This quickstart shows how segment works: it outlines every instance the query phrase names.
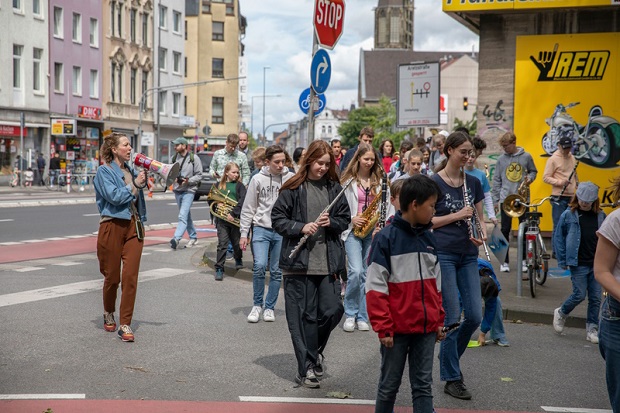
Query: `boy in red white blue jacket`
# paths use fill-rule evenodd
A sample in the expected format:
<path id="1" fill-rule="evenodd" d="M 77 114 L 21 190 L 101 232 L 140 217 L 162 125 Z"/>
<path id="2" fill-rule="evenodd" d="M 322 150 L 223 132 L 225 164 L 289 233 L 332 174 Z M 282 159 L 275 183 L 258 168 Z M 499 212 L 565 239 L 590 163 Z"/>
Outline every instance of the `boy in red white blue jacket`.
<path id="1" fill-rule="evenodd" d="M 432 375 L 434 347 L 436 341 L 446 337 L 443 331 L 444 317 L 441 293 L 441 274 L 435 247 L 434 237 L 430 229 L 436 201 L 440 191 L 438 185 L 425 175 L 416 175 L 404 181 L 400 194 L 401 211 L 397 212 L 391 225 L 384 228 L 374 237 L 370 252 L 370 265 L 367 270 L 366 289 L 367 308 L 370 322 L 381 343 L 381 370 L 375 412 L 392 412 L 406 362 L 409 357 L 409 377 L 412 388 L 413 408 L 416 413 L 433 413 L 432 388 Z"/>

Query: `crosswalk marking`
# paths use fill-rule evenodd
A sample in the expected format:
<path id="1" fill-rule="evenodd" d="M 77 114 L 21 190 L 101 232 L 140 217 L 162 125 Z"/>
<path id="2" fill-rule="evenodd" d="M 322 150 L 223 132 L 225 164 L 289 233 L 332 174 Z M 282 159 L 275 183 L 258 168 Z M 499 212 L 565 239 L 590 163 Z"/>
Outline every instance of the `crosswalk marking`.
<path id="1" fill-rule="evenodd" d="M 103 284 L 103 280 L 95 280 L 73 283 L 52 287 L 26 291 L 15 293 L 0 295 L 0 307 L 31 302 L 83 293 L 100 290 Z M 160 268 L 162 269 L 150 270 L 141 272 L 138 278 L 139 282 L 143 282 L 166 278 L 188 273 L 195 271 L 171 268 Z"/>
<path id="2" fill-rule="evenodd" d="M 332 404 L 355 405 L 375 405 L 375 400 L 355 399 L 346 399 L 324 398 L 278 397 L 245 396 L 239 396 L 239 400 L 243 402 L 254 402 L 277 403 L 293 403 L 316 404 Z"/>
<path id="3" fill-rule="evenodd" d="M 13 271 L 20 272 L 27 272 L 40 270 L 44 270 L 46 268 L 40 267 L 23 267 L 21 268 L 16 269 Z"/>
<path id="4" fill-rule="evenodd" d="M 14 221 L 14 219 L 0 219 L 0 222 L 10 222 Z"/>
<path id="5" fill-rule="evenodd" d="M 558 413 L 612 413 L 612 410 L 602 409 L 578 408 L 557 407 L 549 406 L 540 406 L 544 411 Z"/>
<path id="6" fill-rule="evenodd" d="M 63 240 L 66 238 L 62 237 L 50 237 L 52 238 L 47 238 L 44 240 L 49 241 L 54 241 Z"/>
<path id="7" fill-rule="evenodd" d="M 85 394 L 0 394 L 0 400 L 53 400 L 76 399 L 84 399 L 86 398 Z"/>
<path id="8" fill-rule="evenodd" d="M 20 245 L 23 243 L 21 242 L 4 242 L 0 243 L 0 245 L 7 246 L 16 245 Z"/>
<path id="9" fill-rule="evenodd" d="M 30 240 L 25 240 L 21 242 L 23 243 L 37 243 L 44 242 L 47 240 L 43 239 L 34 239 Z"/>
<path id="10" fill-rule="evenodd" d="M 68 261 L 68 262 L 55 263 L 51 265 L 60 266 L 72 266 L 84 264 L 81 262 Z"/>

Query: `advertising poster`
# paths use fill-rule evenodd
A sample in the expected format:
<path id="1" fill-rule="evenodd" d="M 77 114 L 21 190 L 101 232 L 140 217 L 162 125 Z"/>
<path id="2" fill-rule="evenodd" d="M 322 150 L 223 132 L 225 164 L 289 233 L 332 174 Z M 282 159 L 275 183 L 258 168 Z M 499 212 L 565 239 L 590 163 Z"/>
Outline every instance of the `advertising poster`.
<path id="1" fill-rule="evenodd" d="M 518 144 L 531 154 L 538 170 L 538 175 L 531 187 L 531 200 L 536 201 L 551 194 L 551 186 L 543 182 L 543 174 L 547 160 L 556 149 L 558 138 L 569 135 L 573 141 L 573 154 L 580 162 L 576 172 L 579 182 L 592 181 L 600 187 L 599 197 L 602 203 L 611 203 L 610 180 L 620 175 L 620 93 L 620 70 L 619 66 L 620 46 L 620 33 L 600 33 L 593 34 L 518 36 L 516 46 L 514 128 Z M 553 228 L 550 203 L 546 201 L 539 211 L 543 213 L 540 230 L 549 231 Z"/>

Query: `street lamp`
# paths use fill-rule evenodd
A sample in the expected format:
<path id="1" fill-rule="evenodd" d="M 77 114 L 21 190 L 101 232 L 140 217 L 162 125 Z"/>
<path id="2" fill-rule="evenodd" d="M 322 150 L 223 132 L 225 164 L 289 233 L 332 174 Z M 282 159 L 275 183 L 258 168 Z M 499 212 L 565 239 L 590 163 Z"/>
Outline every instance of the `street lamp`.
<path id="1" fill-rule="evenodd" d="M 251 130 L 253 137 L 254 135 L 253 123 L 254 105 L 254 99 L 257 98 L 265 98 L 280 97 L 283 95 L 277 94 L 275 95 L 268 95 L 264 96 L 262 95 L 252 96 L 251 99 L 251 107 L 252 105 L 251 112 L 251 126 L 250 130 Z"/>
<path id="2" fill-rule="evenodd" d="M 271 66 L 264 66 L 263 69 L 263 105 L 262 126 L 262 132 L 263 140 L 265 140 L 265 95 L 266 75 L 266 70 L 271 68 L 269 67 Z"/>

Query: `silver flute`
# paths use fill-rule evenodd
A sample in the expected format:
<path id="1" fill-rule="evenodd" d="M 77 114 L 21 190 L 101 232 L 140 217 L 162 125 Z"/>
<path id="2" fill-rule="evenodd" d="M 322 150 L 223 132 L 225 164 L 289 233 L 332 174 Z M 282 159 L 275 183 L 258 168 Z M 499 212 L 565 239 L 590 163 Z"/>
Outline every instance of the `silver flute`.
<path id="1" fill-rule="evenodd" d="M 320 218 L 324 213 L 328 212 L 344 193 L 345 191 L 355 178 L 351 177 L 343 184 L 343 188 L 340 192 L 330 204 L 322 211 L 314 222 L 317 223 Z M 290 252 L 289 259 L 293 258 L 297 254 L 301 248 L 306 242 L 311 235 L 306 233 L 300 240 L 293 250 Z"/>
<path id="2" fill-rule="evenodd" d="M 471 203 L 468 195 L 468 191 L 466 181 L 466 173 L 463 167 L 462 171 L 463 173 L 463 195 L 464 203 L 466 207 L 472 207 L 472 217 L 466 220 L 468 225 L 469 234 L 470 238 L 475 238 L 474 233 L 473 225 L 477 226 L 476 227 L 476 231 L 480 237 L 483 245 L 486 257 L 489 262 L 491 261 L 489 252 L 486 243 L 483 239 L 482 225 L 477 212 L 476 206 Z"/>

